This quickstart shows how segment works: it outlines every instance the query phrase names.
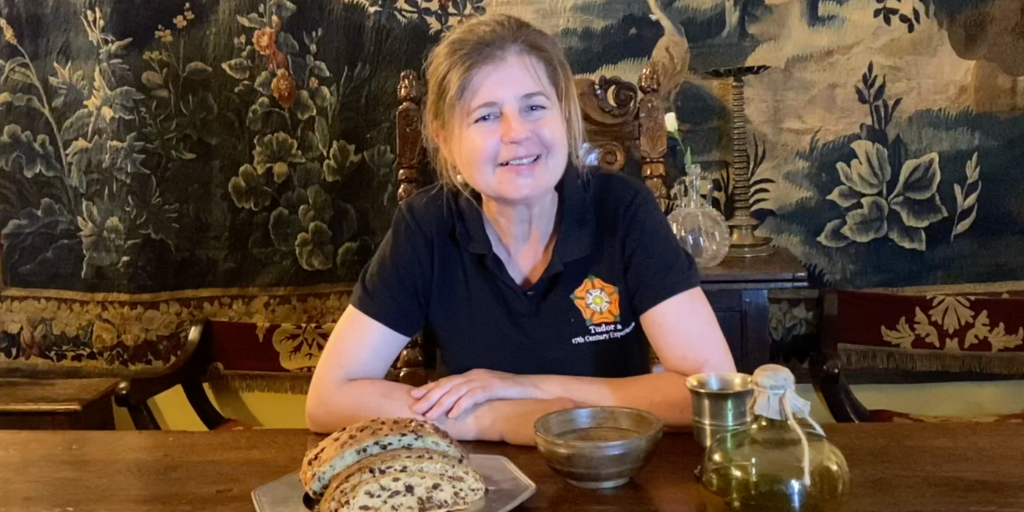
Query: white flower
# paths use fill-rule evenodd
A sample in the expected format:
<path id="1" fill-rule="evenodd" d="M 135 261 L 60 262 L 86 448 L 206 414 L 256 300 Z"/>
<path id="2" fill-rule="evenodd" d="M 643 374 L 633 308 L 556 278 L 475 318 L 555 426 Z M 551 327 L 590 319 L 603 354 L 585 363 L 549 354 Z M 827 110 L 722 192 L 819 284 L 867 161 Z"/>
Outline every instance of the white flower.
<path id="1" fill-rule="evenodd" d="M 678 132 L 678 123 L 676 115 L 674 112 L 671 112 L 666 114 L 664 119 L 667 131 L 672 132 Z"/>

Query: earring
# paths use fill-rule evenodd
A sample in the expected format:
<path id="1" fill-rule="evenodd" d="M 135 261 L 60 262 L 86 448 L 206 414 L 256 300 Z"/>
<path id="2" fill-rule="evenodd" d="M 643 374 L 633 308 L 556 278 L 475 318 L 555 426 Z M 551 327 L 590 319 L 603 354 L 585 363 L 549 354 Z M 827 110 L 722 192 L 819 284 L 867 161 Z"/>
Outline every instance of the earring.
<path id="1" fill-rule="evenodd" d="M 460 184 L 464 184 L 466 182 L 465 181 L 461 173 L 457 173 L 455 178 L 456 182 Z"/>

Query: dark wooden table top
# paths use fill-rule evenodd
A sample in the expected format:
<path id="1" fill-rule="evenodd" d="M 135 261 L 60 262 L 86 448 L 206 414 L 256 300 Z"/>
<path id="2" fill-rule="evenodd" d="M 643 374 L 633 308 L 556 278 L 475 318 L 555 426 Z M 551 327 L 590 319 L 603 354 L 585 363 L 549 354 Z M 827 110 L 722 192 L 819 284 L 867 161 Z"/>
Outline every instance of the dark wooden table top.
<path id="1" fill-rule="evenodd" d="M 250 491 L 298 469 L 305 450 L 319 439 L 304 431 L 259 430 L 223 432 L 74 432 L 0 431 L 0 511 L 124 512 L 135 511 L 253 511 Z M 852 473 L 852 491 L 844 511 L 997 511 L 1024 510 L 1024 424 L 944 424 L 851 424 L 826 426 L 826 432 L 846 457 Z M 593 491 L 575 488 L 551 472 L 533 449 L 491 444 L 467 444 L 472 452 L 506 455 L 538 485 L 538 492 L 518 510 L 599 511 L 705 511 L 701 490 L 693 474 L 703 451 L 688 434 L 667 434 L 650 462 L 631 483 L 613 490 Z"/>
<path id="2" fill-rule="evenodd" d="M 0 383 L 0 413 L 78 411 L 94 401 L 110 398 L 119 380 L 115 378 L 44 379 L 1 378 Z"/>
<path id="3" fill-rule="evenodd" d="M 700 270 L 702 283 L 756 282 L 763 283 L 768 287 L 781 287 L 806 286 L 807 276 L 807 271 L 796 257 L 786 249 L 776 247 L 774 252 L 770 255 L 750 258 L 726 258 L 721 264 Z"/>

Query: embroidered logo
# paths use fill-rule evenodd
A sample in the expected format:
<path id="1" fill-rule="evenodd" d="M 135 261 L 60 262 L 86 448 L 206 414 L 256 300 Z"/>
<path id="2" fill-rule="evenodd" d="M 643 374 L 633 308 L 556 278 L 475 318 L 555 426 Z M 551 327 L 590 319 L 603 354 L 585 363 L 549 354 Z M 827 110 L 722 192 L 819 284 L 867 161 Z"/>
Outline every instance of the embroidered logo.
<path id="1" fill-rule="evenodd" d="M 571 298 L 582 314 L 588 325 L 616 322 L 620 320 L 619 294 L 618 288 L 607 283 L 598 278 L 591 275 L 575 290 Z"/>

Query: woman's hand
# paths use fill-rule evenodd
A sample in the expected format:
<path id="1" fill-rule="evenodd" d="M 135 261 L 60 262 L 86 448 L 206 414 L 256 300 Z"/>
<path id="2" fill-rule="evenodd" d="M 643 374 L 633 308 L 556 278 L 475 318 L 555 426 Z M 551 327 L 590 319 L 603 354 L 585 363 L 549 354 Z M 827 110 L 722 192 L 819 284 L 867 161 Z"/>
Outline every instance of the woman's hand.
<path id="1" fill-rule="evenodd" d="M 464 374 L 449 376 L 415 389 L 411 391 L 411 396 L 418 401 L 410 408 L 412 412 L 433 420 L 443 417 L 456 418 L 474 406 L 493 400 L 503 400 L 549 398 L 541 395 L 540 391 L 530 384 L 529 377 L 482 369 L 475 369 Z"/>
<path id="2" fill-rule="evenodd" d="M 543 399 L 495 400 L 483 403 L 468 410 L 463 416 L 456 419 L 442 417 L 434 422 L 458 441 L 479 441 L 504 442 L 516 445 L 531 446 L 535 444 L 534 425 L 538 418 L 548 413 L 578 406 L 573 400 L 565 398 Z"/>

